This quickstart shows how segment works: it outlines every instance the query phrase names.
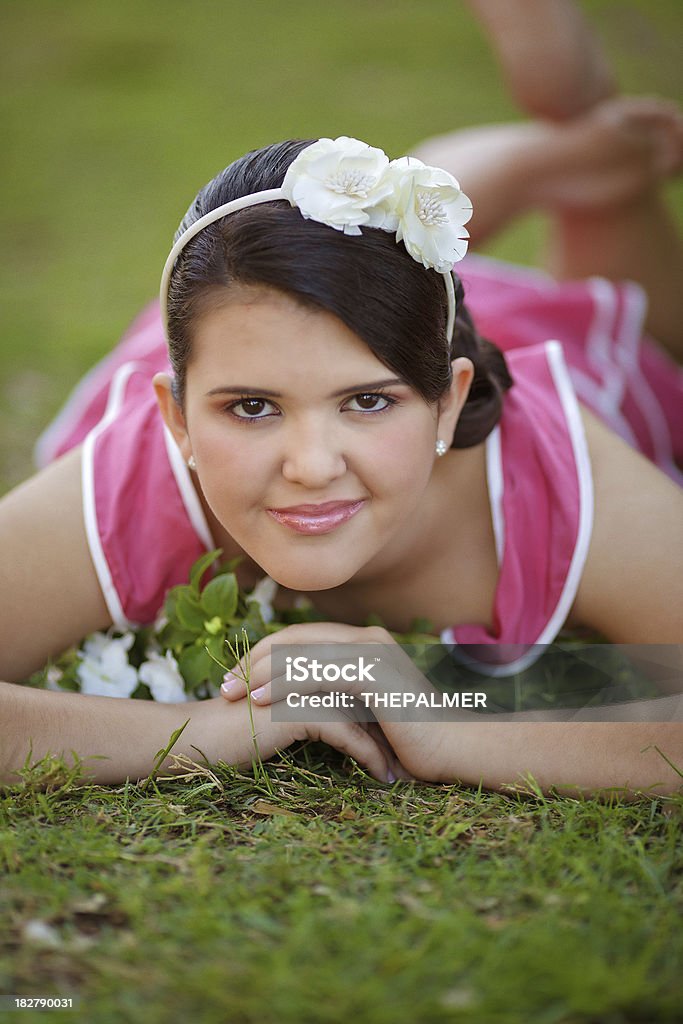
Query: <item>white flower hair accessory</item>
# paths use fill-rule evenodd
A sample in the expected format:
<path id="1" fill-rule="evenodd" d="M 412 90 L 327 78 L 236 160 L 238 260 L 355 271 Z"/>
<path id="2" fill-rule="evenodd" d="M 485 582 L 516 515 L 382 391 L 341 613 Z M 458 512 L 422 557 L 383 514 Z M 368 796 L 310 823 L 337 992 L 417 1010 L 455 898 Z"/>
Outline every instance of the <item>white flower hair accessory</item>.
<path id="1" fill-rule="evenodd" d="M 432 268 L 442 273 L 450 273 L 453 264 L 466 255 L 469 235 L 464 226 L 472 217 L 472 204 L 468 197 L 462 192 L 456 179 L 444 170 L 426 165 L 415 158 L 405 157 L 391 162 L 389 172 L 394 182 L 393 195 L 393 208 L 397 216 L 396 241 L 402 241 L 411 256 L 428 268 Z"/>
<path id="2" fill-rule="evenodd" d="M 393 186 L 387 174 L 389 161 L 384 152 L 352 138 L 342 137 L 335 140 L 324 138 L 303 150 L 287 170 L 282 186 L 283 195 L 299 210 L 304 218 L 311 219 L 352 235 L 361 235 L 360 226 L 370 224 L 372 210 L 390 196 Z"/>
<path id="3" fill-rule="evenodd" d="M 455 291 L 451 272 L 453 264 L 465 257 L 469 235 L 464 226 L 472 217 L 472 204 L 452 175 L 442 169 L 426 165 L 415 158 L 405 157 L 390 162 L 385 153 L 356 139 L 343 136 L 334 140 L 323 138 L 305 148 L 289 166 L 281 187 L 244 196 L 216 208 L 197 220 L 176 241 L 167 259 L 162 276 L 160 297 L 162 309 L 166 316 L 170 279 L 177 257 L 188 242 L 206 226 L 233 212 L 266 202 L 285 199 L 307 219 L 311 219 L 349 235 L 360 235 L 362 227 L 372 227 L 394 233 L 397 242 L 402 242 L 411 257 L 428 269 L 435 269 L 443 275 L 448 297 L 447 339 L 452 340 L 455 323 Z"/>

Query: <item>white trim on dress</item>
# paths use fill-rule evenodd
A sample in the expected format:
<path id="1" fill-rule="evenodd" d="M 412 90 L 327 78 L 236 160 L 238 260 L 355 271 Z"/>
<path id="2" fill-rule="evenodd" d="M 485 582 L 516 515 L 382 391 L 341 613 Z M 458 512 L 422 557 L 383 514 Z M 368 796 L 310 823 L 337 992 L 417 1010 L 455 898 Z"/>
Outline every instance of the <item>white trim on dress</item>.
<path id="1" fill-rule="evenodd" d="M 649 383 L 641 371 L 639 359 L 642 332 L 647 306 L 647 300 L 644 290 L 637 283 L 629 282 L 624 296 L 625 310 L 617 357 L 621 366 L 629 373 L 632 396 L 647 424 L 655 452 L 655 459 L 657 463 L 673 464 L 673 446 L 667 421 Z"/>
<path id="2" fill-rule="evenodd" d="M 39 436 L 33 448 L 33 457 L 36 467 L 42 468 L 54 460 L 56 451 L 79 422 L 98 388 L 116 351 L 108 353 L 87 371 L 70 393 L 56 416 Z M 135 359 L 138 360 L 156 347 L 159 342 L 155 323 L 151 323 L 133 334 L 125 336 L 120 344 L 127 344 L 134 338 L 144 338 L 149 335 L 135 353 Z M 110 379 L 113 383 L 115 372 Z M 120 366 L 127 365 L 127 361 Z"/>
<path id="3" fill-rule="evenodd" d="M 502 565 L 505 541 L 505 525 L 503 509 L 504 478 L 503 472 L 500 428 L 497 424 L 486 440 L 486 470 L 491 516 L 495 540 L 496 555 L 498 566 Z"/>
<path id="4" fill-rule="evenodd" d="M 546 345 L 549 367 L 562 404 L 569 429 L 574 454 L 579 486 L 579 522 L 575 547 L 561 596 L 554 612 L 537 642 L 543 644 L 550 642 L 557 635 L 568 616 L 575 599 L 585 564 L 593 528 L 594 514 L 594 493 L 591 463 L 581 414 L 564 356 L 561 344 L 557 341 L 548 341 Z"/>
<path id="5" fill-rule="evenodd" d="M 587 359 L 600 374 L 601 380 L 601 388 L 599 401 L 597 407 L 608 422 L 616 418 L 621 418 L 620 410 L 626 389 L 626 380 L 622 369 L 615 360 L 613 350 L 616 333 L 616 320 L 618 309 L 618 294 L 616 286 L 605 278 L 592 277 L 585 282 L 594 303 L 595 312 L 587 334 L 586 353 Z"/>
<path id="6" fill-rule="evenodd" d="M 188 468 L 172 433 L 164 423 L 164 437 L 169 463 L 178 487 L 189 520 L 198 537 L 208 551 L 216 547 L 209 528 L 202 506 L 193 484 Z"/>
<path id="7" fill-rule="evenodd" d="M 127 628 L 133 625 L 126 617 L 117 591 L 112 579 L 110 568 L 102 544 L 97 519 L 94 479 L 94 451 L 97 438 L 109 425 L 118 413 L 122 405 L 128 380 L 135 371 L 142 368 L 142 364 L 133 361 L 122 365 L 113 376 L 104 415 L 86 437 L 82 446 L 82 467 L 81 471 L 83 510 L 87 541 L 96 573 L 106 604 L 115 626 Z"/>
<path id="8" fill-rule="evenodd" d="M 440 633 L 443 644 L 459 648 L 455 656 L 463 665 L 489 677 L 508 676 L 524 670 L 540 658 L 546 645 L 554 640 L 566 620 L 576 596 L 588 551 L 593 526 L 594 510 L 593 480 L 589 453 L 580 411 L 560 342 L 553 340 L 544 344 L 547 361 L 562 407 L 569 430 L 579 484 L 579 519 L 576 542 L 561 594 L 554 610 L 536 641 L 530 645 L 526 654 L 513 662 L 502 665 L 489 665 L 471 658 L 464 652 L 455 637 L 455 631 L 452 627 Z"/>

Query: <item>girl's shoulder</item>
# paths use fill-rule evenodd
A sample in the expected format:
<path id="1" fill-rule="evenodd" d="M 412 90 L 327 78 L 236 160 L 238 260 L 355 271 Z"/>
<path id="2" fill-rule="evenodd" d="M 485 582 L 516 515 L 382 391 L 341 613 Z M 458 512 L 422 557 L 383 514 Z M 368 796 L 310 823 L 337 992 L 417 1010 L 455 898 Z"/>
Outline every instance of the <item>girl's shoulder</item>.
<path id="1" fill-rule="evenodd" d="M 4 496 L 0 501 L 0 547 L 3 553 L 3 587 L 0 596 L 0 678 L 9 681 L 22 680 L 90 632 L 108 627 L 111 622 L 92 563 L 83 527 L 81 491 L 82 470 L 80 449 L 76 448 Z"/>
<path id="2" fill-rule="evenodd" d="M 680 644 L 683 634 L 680 609 L 683 605 L 683 492 L 648 460 L 607 429 L 601 421 L 585 409 L 581 410 L 593 469 L 595 500 L 594 522 L 591 541 L 575 604 L 575 614 L 586 625 L 600 632 L 614 642 L 633 643 Z"/>

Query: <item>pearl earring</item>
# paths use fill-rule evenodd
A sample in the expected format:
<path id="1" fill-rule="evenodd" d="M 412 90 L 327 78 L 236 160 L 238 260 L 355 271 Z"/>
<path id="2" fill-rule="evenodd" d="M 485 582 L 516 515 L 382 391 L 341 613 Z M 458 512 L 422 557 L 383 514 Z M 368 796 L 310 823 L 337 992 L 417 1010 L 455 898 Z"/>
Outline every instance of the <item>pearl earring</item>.
<path id="1" fill-rule="evenodd" d="M 443 439 L 438 439 L 435 445 L 435 452 L 438 457 L 445 455 L 448 450 L 448 445 Z"/>
<path id="2" fill-rule="evenodd" d="M 196 462 L 194 456 L 190 455 L 189 459 L 187 460 L 187 464 L 188 468 L 192 471 L 196 471 Z"/>

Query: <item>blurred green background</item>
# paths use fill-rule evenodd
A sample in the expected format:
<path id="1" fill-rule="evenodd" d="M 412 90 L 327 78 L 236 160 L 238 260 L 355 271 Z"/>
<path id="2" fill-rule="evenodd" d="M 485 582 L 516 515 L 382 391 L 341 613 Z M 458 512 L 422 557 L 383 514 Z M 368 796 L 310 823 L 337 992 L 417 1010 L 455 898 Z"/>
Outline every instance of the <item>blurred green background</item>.
<path id="1" fill-rule="evenodd" d="M 153 296 L 176 225 L 198 188 L 229 161 L 249 149 L 285 137 L 347 134 L 360 137 L 398 156 L 423 136 L 484 122 L 520 117 L 507 97 L 485 39 L 462 0 L 354 0 L 333 4 L 318 0 L 194 0 L 118 0 L 114 4 L 90 0 L 5 0 L 0 9 L 2 168 L 2 269 L 0 285 L 0 492 L 31 473 L 31 445 L 81 374 L 110 348 L 142 304 Z M 583 5 L 604 43 L 626 91 L 682 96 L 683 74 L 680 47 L 683 13 L 681 0 L 587 0 Z M 506 258 L 532 263 L 543 227 L 534 216 L 510 230 L 489 249 Z M 683 188 L 672 186 L 671 199 L 683 214 Z"/>

